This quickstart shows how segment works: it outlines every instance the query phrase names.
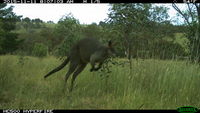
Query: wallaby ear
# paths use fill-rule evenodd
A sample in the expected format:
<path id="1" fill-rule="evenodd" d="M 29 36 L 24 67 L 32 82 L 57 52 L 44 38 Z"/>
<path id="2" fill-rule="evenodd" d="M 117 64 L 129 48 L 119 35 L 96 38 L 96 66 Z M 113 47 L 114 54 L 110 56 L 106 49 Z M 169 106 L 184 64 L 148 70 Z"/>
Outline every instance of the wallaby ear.
<path id="1" fill-rule="evenodd" d="M 108 45 L 108 47 L 112 47 L 112 42 L 113 41 L 109 40 Z"/>

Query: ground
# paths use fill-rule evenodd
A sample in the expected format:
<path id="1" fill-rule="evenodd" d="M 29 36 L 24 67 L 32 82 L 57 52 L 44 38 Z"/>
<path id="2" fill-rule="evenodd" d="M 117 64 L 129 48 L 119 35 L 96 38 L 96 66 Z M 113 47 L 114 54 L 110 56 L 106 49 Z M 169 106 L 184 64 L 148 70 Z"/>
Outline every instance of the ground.
<path id="1" fill-rule="evenodd" d="M 133 67 L 131 71 L 129 68 L 129 64 L 121 65 L 114 65 L 110 68 L 111 72 L 108 78 L 101 76 L 101 72 L 89 72 L 90 66 L 89 64 L 84 71 L 76 78 L 76 86 L 73 92 L 69 93 L 68 90 L 70 83 L 70 78 L 66 87 L 63 91 L 64 85 L 64 76 L 68 70 L 68 66 L 46 79 L 43 78 L 43 76 L 62 62 L 54 57 L 53 56 L 42 58 L 30 57 L 26 56 L 24 57 L 8 55 L 4 56 L 0 56 L 0 109 L 73 109 L 176 109 L 182 106 L 188 106 L 200 107 L 200 92 L 199 88 L 200 84 L 200 72 L 199 65 L 190 63 L 185 61 L 169 60 L 157 60 L 153 59 L 137 60 L 133 59 Z M 125 59 L 114 59 L 123 63 Z"/>

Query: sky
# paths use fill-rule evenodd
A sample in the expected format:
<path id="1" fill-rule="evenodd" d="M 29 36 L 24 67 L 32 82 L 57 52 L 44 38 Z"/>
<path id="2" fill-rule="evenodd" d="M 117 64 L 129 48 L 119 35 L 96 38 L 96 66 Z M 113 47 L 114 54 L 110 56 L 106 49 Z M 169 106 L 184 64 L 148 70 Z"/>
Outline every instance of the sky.
<path id="1" fill-rule="evenodd" d="M 66 15 L 70 13 L 77 19 L 79 20 L 81 24 L 90 24 L 94 22 L 98 23 L 101 21 L 102 21 L 107 18 L 108 8 L 109 10 L 109 5 L 107 4 L 10 4 L 14 6 L 13 12 L 14 12 L 18 15 L 23 15 L 23 18 L 28 17 L 32 19 L 37 18 L 39 18 L 44 21 L 48 21 L 50 20 L 56 23 L 60 20 L 59 19 Z"/>
<path id="2" fill-rule="evenodd" d="M 21 15 L 24 17 L 22 18 L 28 17 L 31 19 L 39 18 L 44 21 L 46 22 L 51 20 L 52 21 L 55 23 L 57 23 L 61 17 L 62 18 L 65 14 L 66 15 L 70 13 L 77 19 L 78 19 L 81 24 L 90 24 L 94 22 L 98 24 L 100 21 L 104 21 L 107 17 L 108 19 L 109 8 L 110 8 L 109 4 L 104 4 L 100 3 L 102 4 L 8 4 L 14 6 L 13 13 L 14 11 L 17 15 Z M 165 6 L 171 7 L 169 11 L 170 17 L 170 18 L 174 19 L 178 19 L 176 18 L 176 12 L 171 6 L 171 4 L 164 4 Z M 163 5 L 163 4 L 159 4 L 159 5 Z"/>

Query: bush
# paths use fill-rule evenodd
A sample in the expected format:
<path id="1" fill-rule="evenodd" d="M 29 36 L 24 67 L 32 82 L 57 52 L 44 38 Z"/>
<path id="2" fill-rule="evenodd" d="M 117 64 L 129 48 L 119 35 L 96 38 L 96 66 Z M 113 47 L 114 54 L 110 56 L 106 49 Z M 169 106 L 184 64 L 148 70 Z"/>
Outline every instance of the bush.
<path id="1" fill-rule="evenodd" d="M 47 46 L 41 43 L 36 43 L 33 48 L 32 54 L 33 56 L 42 57 L 47 56 L 48 48 Z"/>

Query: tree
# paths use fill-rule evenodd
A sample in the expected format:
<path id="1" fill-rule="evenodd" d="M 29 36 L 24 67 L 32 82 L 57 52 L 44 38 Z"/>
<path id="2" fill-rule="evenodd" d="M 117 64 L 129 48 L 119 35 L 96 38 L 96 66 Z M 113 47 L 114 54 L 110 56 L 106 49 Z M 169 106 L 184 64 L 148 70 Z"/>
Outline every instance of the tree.
<path id="1" fill-rule="evenodd" d="M 153 7 L 152 4 L 146 4 L 138 3 L 136 4 L 111 4 L 111 6 L 109 16 L 109 21 L 114 27 L 115 25 L 115 29 L 121 33 L 121 41 L 123 41 L 123 45 L 127 54 L 130 64 L 130 68 L 133 68 L 131 67 L 132 63 L 131 64 L 132 55 L 134 56 L 132 57 L 137 57 L 137 52 L 139 49 L 140 44 L 137 42 L 142 42 L 141 40 L 147 39 L 146 44 L 149 44 L 149 40 L 151 36 L 152 37 L 156 36 L 154 32 L 154 34 L 152 34 L 151 30 L 159 29 L 157 27 L 153 27 L 156 29 L 152 29 L 152 25 L 155 26 L 155 25 L 151 23 L 156 23 L 156 25 L 158 25 L 157 23 L 161 23 L 165 21 L 169 16 L 167 14 L 167 8 Z M 162 16 L 157 16 L 157 15 L 161 15 Z"/>
<path id="2" fill-rule="evenodd" d="M 47 46 L 42 43 L 35 43 L 34 47 L 33 48 L 32 54 L 33 56 L 42 57 L 47 56 L 48 48 Z"/>
<path id="3" fill-rule="evenodd" d="M 26 31 L 28 31 L 29 28 L 32 27 L 31 23 L 31 19 L 27 17 L 23 19 L 22 20 L 22 24 Z"/>
<path id="4" fill-rule="evenodd" d="M 100 39 L 101 37 L 101 28 L 95 23 L 93 23 L 89 25 L 83 25 L 82 30 L 83 33 L 83 37 L 92 37 L 95 38 L 93 37 Z"/>
<path id="5" fill-rule="evenodd" d="M 151 6 L 151 4 L 112 4 L 111 7 L 109 16 L 110 20 L 111 23 L 115 24 L 117 28 L 123 35 L 124 42 L 123 42 L 125 49 L 126 47 L 126 51 L 128 54 L 128 58 L 130 61 L 130 65 L 131 67 L 132 49 L 132 45 L 133 43 L 136 39 L 137 32 L 141 31 L 142 27 L 141 27 L 144 22 L 148 20 L 149 10 L 149 9 Z"/>
<path id="6" fill-rule="evenodd" d="M 62 56 L 66 56 L 66 54 L 67 54 L 69 50 L 76 41 L 80 39 L 81 33 L 81 27 L 79 21 L 72 16 L 74 15 L 69 14 L 60 19 L 55 29 L 55 34 L 57 37 L 57 41 L 55 42 L 59 43 L 58 47 L 57 48 L 57 53 L 56 55 Z"/>
<path id="7" fill-rule="evenodd" d="M 21 40 L 18 40 L 18 37 L 16 33 L 12 32 L 15 28 L 16 26 L 16 22 L 20 20 L 21 16 L 16 16 L 15 13 L 12 12 L 13 8 L 13 6 L 8 7 L 10 8 L 5 8 L 7 4 L 0 4 L 0 54 L 12 53 L 13 52 L 17 49 L 19 44 L 20 44 Z"/>
<path id="8" fill-rule="evenodd" d="M 34 28 L 38 28 L 42 27 L 42 25 L 43 21 L 38 18 L 34 19 L 31 20 L 31 21 L 34 27 Z"/>
<path id="9" fill-rule="evenodd" d="M 54 22 L 50 20 L 51 21 L 47 21 L 48 24 L 54 24 Z"/>

